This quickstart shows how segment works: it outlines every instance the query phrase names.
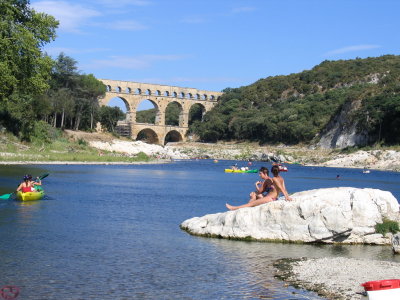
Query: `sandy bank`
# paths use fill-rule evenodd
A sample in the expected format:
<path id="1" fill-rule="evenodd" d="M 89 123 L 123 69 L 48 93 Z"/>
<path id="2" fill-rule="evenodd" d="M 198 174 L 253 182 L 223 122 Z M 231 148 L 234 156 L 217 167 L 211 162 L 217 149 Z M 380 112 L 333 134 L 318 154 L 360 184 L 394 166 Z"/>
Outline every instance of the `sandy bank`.
<path id="1" fill-rule="evenodd" d="M 372 260 L 360 259 L 354 259 L 338 257 L 332 258 L 325 258 L 298 260 L 291 261 L 289 260 L 280 260 L 275 263 L 275 267 L 277 267 L 277 277 L 283 279 L 293 285 L 302 287 L 309 290 L 316 291 L 328 299 L 343 299 L 350 300 L 367 299 L 361 294 L 365 291 L 361 284 L 368 281 L 391 279 L 399 278 L 400 270 L 400 264 L 393 262 Z"/>

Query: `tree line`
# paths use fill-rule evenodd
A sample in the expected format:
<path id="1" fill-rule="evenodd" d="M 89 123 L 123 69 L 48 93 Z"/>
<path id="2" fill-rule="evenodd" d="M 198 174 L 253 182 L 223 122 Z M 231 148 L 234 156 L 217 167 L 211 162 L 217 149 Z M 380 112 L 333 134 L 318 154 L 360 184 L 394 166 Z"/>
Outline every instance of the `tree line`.
<path id="1" fill-rule="evenodd" d="M 256 141 L 260 143 L 283 143 L 287 144 L 310 143 L 316 140 L 323 129 L 350 103 L 357 101 L 361 103 L 359 108 L 348 116 L 348 123 L 356 122 L 358 131 L 367 133 L 369 145 L 377 143 L 391 145 L 400 143 L 400 56 L 386 55 L 374 58 L 332 61 L 325 61 L 311 69 L 300 73 L 283 76 L 274 76 L 259 80 L 253 84 L 239 88 L 226 88 L 217 106 L 205 115 L 203 122 L 195 122 L 191 127 L 191 131 L 195 132 L 203 141 L 210 142 L 221 140 L 243 140 Z"/>
<path id="2" fill-rule="evenodd" d="M 77 69 L 77 62 L 72 58 L 67 56 L 62 53 L 54 60 L 42 50 L 44 45 L 48 44 L 56 38 L 56 31 L 58 24 L 54 17 L 43 13 L 38 13 L 29 6 L 29 0 L 2 0 L 0 6 L 0 126 L 27 141 L 48 135 L 49 127 L 58 128 L 67 128 L 77 130 L 93 130 L 97 122 L 101 122 L 103 126 L 109 130 L 113 130 L 118 119 L 124 118 L 124 114 L 119 108 L 99 107 L 98 100 L 106 91 L 105 85 L 91 74 L 81 74 Z"/>

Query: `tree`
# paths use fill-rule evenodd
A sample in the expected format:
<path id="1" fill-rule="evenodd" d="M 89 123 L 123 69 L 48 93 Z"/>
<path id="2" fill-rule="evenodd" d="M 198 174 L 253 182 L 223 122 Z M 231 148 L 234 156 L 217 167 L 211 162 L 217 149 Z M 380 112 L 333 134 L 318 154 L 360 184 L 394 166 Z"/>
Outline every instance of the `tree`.
<path id="1" fill-rule="evenodd" d="M 0 0 L 0 104 L 2 117 L 0 121 L 4 126 L 16 134 L 20 134 L 21 139 L 29 140 L 32 131 L 36 120 L 33 107 L 34 99 L 46 91 L 49 88 L 48 81 L 50 77 L 50 72 L 53 62 L 51 58 L 42 53 L 42 47 L 51 41 L 55 39 L 55 30 L 59 23 L 51 16 L 42 13 L 38 13 L 29 7 L 29 1 L 25 0 Z"/>
<path id="2" fill-rule="evenodd" d="M 12 94 L 29 95 L 35 95 L 43 93 L 48 87 L 48 81 L 52 64 L 51 58 L 43 54 L 41 50 L 44 45 L 55 39 L 55 30 L 59 23 L 51 16 L 42 13 L 38 13 L 29 7 L 29 1 L 25 0 L 1 0 L 0 6 L 0 101 L 5 101 L 9 99 Z"/>
<path id="3" fill-rule="evenodd" d="M 77 84 L 78 86 L 77 90 L 78 96 L 79 101 L 76 107 L 76 115 L 75 130 L 78 130 L 79 126 L 84 105 L 86 104 L 89 111 L 90 117 L 90 129 L 94 129 L 94 117 L 96 112 L 99 107 L 98 98 L 106 93 L 106 86 L 100 81 L 95 78 L 91 73 L 87 75 L 79 75 Z"/>
<path id="4" fill-rule="evenodd" d="M 99 112 L 100 118 L 100 124 L 110 132 L 114 132 L 118 121 L 122 119 L 126 116 L 125 115 L 119 107 L 115 107 L 104 106 L 100 107 L 100 114 Z"/>

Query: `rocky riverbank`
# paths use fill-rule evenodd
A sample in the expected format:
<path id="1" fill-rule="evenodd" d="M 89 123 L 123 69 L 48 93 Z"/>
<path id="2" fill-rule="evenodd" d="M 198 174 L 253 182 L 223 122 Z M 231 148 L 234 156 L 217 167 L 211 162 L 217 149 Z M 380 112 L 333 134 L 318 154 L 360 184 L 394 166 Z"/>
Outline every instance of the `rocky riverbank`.
<path id="1" fill-rule="evenodd" d="M 400 171 L 400 151 L 395 150 L 379 149 L 367 151 L 362 150 L 347 154 L 334 150 L 301 146 L 287 146 L 283 145 L 261 146 L 255 143 L 199 143 L 195 142 L 185 143 L 170 143 L 164 146 L 145 143 L 141 141 L 134 141 L 122 138 L 118 138 L 110 134 L 102 133 L 91 133 L 79 131 L 65 130 L 66 136 L 80 143 L 84 142 L 98 152 L 96 163 L 118 163 L 116 158 L 110 161 L 109 156 L 120 157 L 133 157 L 143 152 L 152 159 L 153 163 L 178 159 L 189 159 L 206 158 L 220 160 L 250 160 L 270 162 L 279 162 L 289 164 L 293 163 L 311 166 L 343 167 L 352 168 Z M 42 163 L 56 163 L 57 157 L 48 160 L 40 150 L 36 152 L 28 145 L 15 141 L 11 141 L 3 137 L 3 146 L 0 150 L 0 162 L 4 156 L 3 163 L 19 162 L 24 163 L 38 162 Z M 8 151 L 8 144 L 16 144 L 14 148 L 21 149 L 21 151 Z M 83 159 L 75 159 L 70 163 L 78 163 Z M 70 152 L 67 145 L 65 151 L 58 152 Z M 65 158 L 61 163 L 66 163 Z"/>
<path id="2" fill-rule="evenodd" d="M 276 277 L 286 281 L 292 285 L 314 291 L 329 299 L 338 299 L 353 300 L 366 299 L 363 295 L 364 289 L 360 284 L 370 281 L 399 278 L 400 263 L 383 261 L 360 259 L 353 259 L 341 257 L 332 257 L 334 258 L 302 259 L 295 260 L 291 259 L 282 259 L 273 264 L 277 270 Z"/>
<path id="3" fill-rule="evenodd" d="M 298 163 L 306 165 L 334 167 L 359 168 L 400 171 L 400 151 L 392 150 L 375 150 L 365 151 L 361 150 L 353 153 L 345 154 L 335 150 L 316 148 L 301 146 L 287 146 L 283 145 L 273 146 L 260 146 L 255 143 L 197 143 L 193 142 L 189 143 L 170 143 L 164 146 L 149 144 L 139 141 L 133 141 L 126 139 L 118 139 L 110 135 L 95 133 L 90 133 L 71 131 L 65 131 L 73 138 L 86 140 L 91 146 L 101 150 L 110 151 L 132 155 L 142 152 L 156 159 L 186 159 L 205 158 L 221 160 L 223 159 L 232 160 L 253 160 L 271 162 L 271 161 L 287 163 Z"/>

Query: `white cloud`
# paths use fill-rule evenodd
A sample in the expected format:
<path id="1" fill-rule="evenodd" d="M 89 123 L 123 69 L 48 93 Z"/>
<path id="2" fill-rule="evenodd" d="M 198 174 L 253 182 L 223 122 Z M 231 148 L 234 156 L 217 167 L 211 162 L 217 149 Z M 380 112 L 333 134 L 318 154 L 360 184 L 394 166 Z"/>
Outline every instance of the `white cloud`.
<path id="1" fill-rule="evenodd" d="M 349 46 L 333 50 L 328 52 L 323 55 L 325 56 L 329 56 L 351 52 L 361 51 L 379 48 L 381 48 L 381 46 L 379 45 L 355 45 L 353 46 Z"/>
<path id="2" fill-rule="evenodd" d="M 125 20 L 127 21 L 118 21 L 107 24 L 107 27 L 114 29 L 120 30 L 135 31 L 144 30 L 149 28 L 142 24 L 141 24 L 138 22 L 130 20 Z"/>
<path id="3" fill-rule="evenodd" d="M 142 55 L 144 56 L 130 57 L 116 56 L 112 56 L 108 59 L 98 60 L 94 60 L 91 64 L 91 68 L 99 68 L 108 67 L 128 69 L 145 69 L 151 67 L 155 62 L 160 61 L 172 61 L 179 60 L 184 58 L 183 56 L 175 55 Z"/>
<path id="4" fill-rule="evenodd" d="M 63 1 L 40 1 L 32 3 L 32 7 L 37 11 L 46 13 L 55 17 L 60 23 L 59 29 L 71 32 L 80 32 L 80 28 L 88 23 L 88 19 L 89 20 L 94 17 L 100 16 L 102 14 L 100 12 L 83 6 L 79 4 L 73 4 Z"/>

